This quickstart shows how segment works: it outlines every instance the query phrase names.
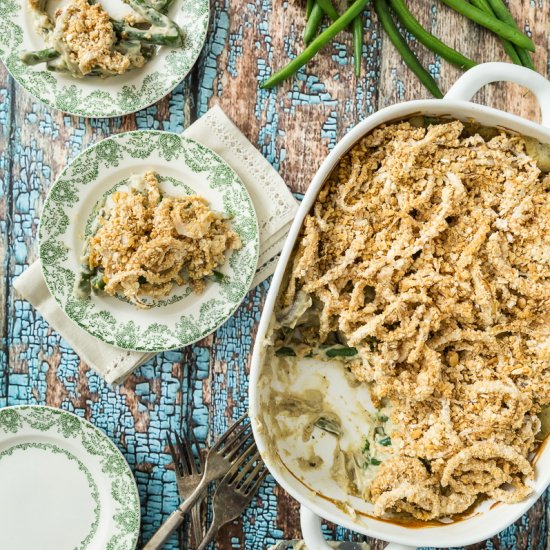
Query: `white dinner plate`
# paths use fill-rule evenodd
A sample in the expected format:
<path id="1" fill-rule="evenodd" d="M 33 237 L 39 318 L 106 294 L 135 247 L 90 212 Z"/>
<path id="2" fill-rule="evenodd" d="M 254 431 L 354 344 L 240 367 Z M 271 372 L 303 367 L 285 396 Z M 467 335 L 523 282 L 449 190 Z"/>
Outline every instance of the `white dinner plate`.
<path id="1" fill-rule="evenodd" d="M 71 413 L 44 406 L 19 406 L 0 409 L 0 548 L 12 550 L 134 550 L 139 533 L 140 519 L 140 505 L 136 484 L 129 466 L 120 452 L 104 433 L 85 420 Z"/>

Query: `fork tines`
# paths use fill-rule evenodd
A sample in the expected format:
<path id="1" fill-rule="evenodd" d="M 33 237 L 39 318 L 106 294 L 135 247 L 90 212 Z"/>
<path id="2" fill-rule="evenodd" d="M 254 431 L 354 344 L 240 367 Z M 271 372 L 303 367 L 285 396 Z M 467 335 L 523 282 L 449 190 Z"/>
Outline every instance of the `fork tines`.
<path id="1" fill-rule="evenodd" d="M 216 451 L 222 448 L 227 449 L 235 448 L 233 444 L 245 441 L 250 435 L 251 424 L 248 415 L 244 414 L 223 434 L 213 446 L 212 450 Z"/>
<path id="2" fill-rule="evenodd" d="M 233 465 L 223 481 L 246 495 L 255 493 L 268 473 L 254 441 L 252 441 L 242 452 L 241 456 Z"/>

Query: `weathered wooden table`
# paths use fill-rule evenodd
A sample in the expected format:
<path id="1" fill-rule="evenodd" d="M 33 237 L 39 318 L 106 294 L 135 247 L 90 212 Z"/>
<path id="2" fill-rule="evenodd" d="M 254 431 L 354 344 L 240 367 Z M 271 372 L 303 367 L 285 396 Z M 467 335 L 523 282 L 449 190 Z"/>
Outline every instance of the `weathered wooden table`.
<path id="1" fill-rule="evenodd" d="M 258 90 L 258 82 L 300 48 L 304 7 L 301 1 L 293 3 L 279 0 L 212 0 L 210 31 L 204 51 L 191 74 L 169 97 L 135 115 L 109 120 L 86 120 L 67 116 L 36 103 L 11 80 L 4 67 L 0 65 L 0 216 L 2 251 L 0 294 L 2 347 L 0 358 L 0 406 L 31 403 L 46 404 L 78 413 L 106 432 L 123 452 L 135 473 L 142 503 L 142 541 L 146 541 L 179 501 L 165 443 L 166 430 L 194 422 L 201 439 L 210 441 L 247 408 L 247 384 L 251 349 L 268 282 L 251 291 L 237 313 L 217 333 L 184 350 L 161 354 L 139 369 L 119 388 L 110 387 L 84 364 L 29 304 L 14 296 L 12 282 L 36 256 L 36 231 L 44 197 L 62 168 L 87 146 L 112 134 L 143 127 L 179 132 L 217 103 L 221 105 L 296 192 L 303 192 L 326 153 L 348 129 L 375 110 L 400 101 L 428 96 L 385 38 L 371 12 L 366 12 L 363 78 L 353 77 L 350 34 L 344 33 L 293 80 L 270 92 Z M 222 530 L 216 543 L 219 549 L 240 548 L 260 550 L 280 539 L 299 537 L 298 505 L 269 479 L 242 518 Z M 479 62 L 504 59 L 499 41 L 433 0 L 413 0 L 410 7 L 431 31 Z M 475 548 L 549 549 L 548 492 L 525 517 L 499 536 Z M 545 75 L 548 69 L 550 0 L 511 0 L 514 14 L 521 25 L 531 33 L 537 45 L 536 66 Z M 510 84 L 483 89 L 477 100 L 536 120 L 539 111 L 532 97 Z M 420 47 L 416 47 L 445 92 L 460 72 Z M 342 530 L 329 528 L 327 535 L 349 541 L 353 535 Z M 177 548 L 175 536 L 168 548 Z M 374 548 L 382 548 L 385 543 L 375 542 Z"/>

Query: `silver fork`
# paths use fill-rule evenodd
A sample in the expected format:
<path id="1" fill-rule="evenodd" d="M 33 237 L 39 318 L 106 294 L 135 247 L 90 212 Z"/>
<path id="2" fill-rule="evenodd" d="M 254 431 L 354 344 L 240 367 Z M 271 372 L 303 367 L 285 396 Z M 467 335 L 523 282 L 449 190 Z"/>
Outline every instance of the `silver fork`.
<path id="1" fill-rule="evenodd" d="M 240 516 L 257 492 L 268 473 L 257 449 L 255 442 L 252 442 L 242 454 L 239 460 L 235 462 L 229 471 L 219 483 L 213 498 L 213 520 L 204 538 L 196 550 L 204 550 L 213 539 L 222 525 Z"/>
<path id="2" fill-rule="evenodd" d="M 162 547 L 171 535 L 184 520 L 186 514 L 199 499 L 211 481 L 222 478 L 242 455 L 242 448 L 246 445 L 252 434 L 247 415 L 244 415 L 231 426 L 209 450 L 205 459 L 204 471 L 200 482 L 189 496 L 167 519 L 143 548 L 143 550 L 157 550 Z"/>
<path id="3" fill-rule="evenodd" d="M 202 472 L 204 469 L 204 459 L 199 445 L 194 434 L 193 429 L 191 429 L 192 443 L 196 450 L 198 456 L 199 466 L 197 467 L 190 441 L 186 438 L 182 441 L 178 434 L 174 432 L 175 447 L 170 438 L 167 436 L 167 441 L 174 465 L 179 495 L 184 502 L 191 495 L 202 479 Z M 200 511 L 202 500 L 201 498 L 193 507 L 191 511 L 193 538 L 196 546 L 203 537 L 201 515 Z"/>

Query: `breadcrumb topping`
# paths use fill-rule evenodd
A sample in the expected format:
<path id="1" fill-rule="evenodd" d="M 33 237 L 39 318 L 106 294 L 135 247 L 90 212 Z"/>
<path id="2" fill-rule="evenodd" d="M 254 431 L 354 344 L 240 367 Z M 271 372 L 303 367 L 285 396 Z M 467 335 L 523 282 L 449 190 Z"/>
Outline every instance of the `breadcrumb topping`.
<path id="1" fill-rule="evenodd" d="M 188 282 L 196 293 L 205 289 L 205 278 L 212 275 L 215 269 L 225 263 L 225 252 L 240 248 L 241 242 L 237 233 L 230 229 L 229 221 L 221 214 L 210 210 L 207 199 L 194 195 L 177 197 L 161 196 L 157 176 L 152 172 L 147 172 L 137 186 L 125 191 L 116 191 L 112 196 L 113 206 L 98 218 L 99 228 L 88 244 L 88 262 L 90 270 L 103 272 L 104 291 L 110 295 L 121 294 L 140 307 L 150 307 L 150 302 L 144 302 L 143 298 L 159 299 L 168 295 L 175 284 L 182 285 Z"/>
<path id="2" fill-rule="evenodd" d="M 358 380 L 369 383 L 374 404 L 391 410 L 393 455 L 381 465 L 368 493 L 378 515 L 404 511 L 424 521 L 462 512 L 484 495 L 506 502 L 518 502 L 531 492 L 527 482 L 535 475 L 529 460 L 541 425 L 537 415 L 550 401 L 550 177 L 539 170 L 536 158 L 527 154 L 525 138 L 497 131 L 491 138 L 465 132 L 463 122 L 455 121 L 420 128 L 408 122 L 380 126 L 360 141 L 340 162 L 319 195 L 311 214 L 306 217 L 280 308 L 289 308 L 301 293 L 310 297 L 319 322 L 300 330 L 307 343 L 318 347 L 337 333 L 339 340 L 358 349 L 360 359 L 348 362 Z"/>
<path id="3" fill-rule="evenodd" d="M 97 68 L 113 74 L 122 74 L 130 69 L 131 59 L 114 49 L 117 38 L 108 13 L 103 8 L 100 4 L 89 4 L 87 0 L 73 0 L 56 13 L 55 28 L 53 34 L 59 44 L 67 50 L 69 63 L 77 67 L 82 76 L 88 74 Z M 136 66 L 142 66 L 146 60 L 141 55 L 141 62 L 134 57 L 133 62 Z"/>

